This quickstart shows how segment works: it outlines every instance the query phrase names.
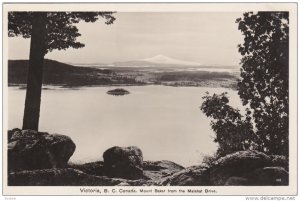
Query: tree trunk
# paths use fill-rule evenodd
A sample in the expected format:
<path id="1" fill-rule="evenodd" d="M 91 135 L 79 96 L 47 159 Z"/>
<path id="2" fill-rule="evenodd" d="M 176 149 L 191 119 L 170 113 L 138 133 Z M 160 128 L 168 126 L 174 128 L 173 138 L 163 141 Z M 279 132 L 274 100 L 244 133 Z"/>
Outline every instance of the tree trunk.
<path id="1" fill-rule="evenodd" d="M 27 86 L 25 104 L 24 114 L 23 121 L 23 129 L 38 130 L 39 119 L 41 99 L 42 82 L 43 74 L 43 65 L 45 53 L 45 46 L 46 24 L 46 12 L 34 12 L 33 16 L 34 15 L 32 23 L 32 28 L 30 49 L 29 64 L 27 82 Z"/>

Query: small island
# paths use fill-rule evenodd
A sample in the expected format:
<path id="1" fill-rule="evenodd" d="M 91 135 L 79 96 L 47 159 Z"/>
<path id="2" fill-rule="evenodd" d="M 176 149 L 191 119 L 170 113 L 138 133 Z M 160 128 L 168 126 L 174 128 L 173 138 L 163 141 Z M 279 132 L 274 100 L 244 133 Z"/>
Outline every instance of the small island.
<path id="1" fill-rule="evenodd" d="M 115 89 L 107 91 L 107 94 L 118 96 L 129 94 L 129 91 L 126 90 L 121 88 L 116 88 L 118 89 Z"/>

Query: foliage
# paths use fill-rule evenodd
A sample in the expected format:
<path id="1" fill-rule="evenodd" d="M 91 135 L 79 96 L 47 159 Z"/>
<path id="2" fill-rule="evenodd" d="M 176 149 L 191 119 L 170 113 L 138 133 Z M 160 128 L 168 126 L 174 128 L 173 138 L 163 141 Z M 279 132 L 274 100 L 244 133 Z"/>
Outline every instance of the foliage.
<path id="1" fill-rule="evenodd" d="M 203 153 L 202 158 L 202 166 L 207 167 L 205 168 L 210 168 L 214 165 L 215 161 L 216 161 L 221 157 L 217 154 L 219 153 L 215 153 L 212 155 L 204 155 Z"/>
<path id="2" fill-rule="evenodd" d="M 201 109 L 207 116 L 213 118 L 211 122 L 211 126 L 216 135 L 214 142 L 218 142 L 219 146 L 217 151 L 217 155 L 222 156 L 237 151 L 243 150 L 254 149 L 256 146 L 257 139 L 254 133 L 252 124 L 251 111 L 248 109 L 245 118 L 241 115 L 239 110 L 235 109 L 228 105 L 229 101 L 227 93 L 223 93 L 219 95 L 214 94 L 211 97 L 207 91 L 207 95 L 203 97 L 204 101 L 202 104 Z"/>
<path id="3" fill-rule="evenodd" d="M 111 90 L 107 91 L 107 94 L 118 96 L 129 94 L 130 92 L 122 88 L 118 88 Z"/>
<path id="4" fill-rule="evenodd" d="M 227 72 L 219 72 L 199 71 L 183 71 L 175 72 L 177 71 L 173 72 L 166 72 L 160 73 L 163 75 L 159 78 L 162 80 L 167 81 L 174 81 L 181 80 L 194 81 L 213 80 L 230 79 L 236 79 L 236 76 Z"/>
<path id="5" fill-rule="evenodd" d="M 241 73 L 241 79 L 238 84 L 239 94 L 245 106 L 248 102 L 253 110 L 253 116 L 255 121 L 255 125 L 257 129 L 257 134 L 261 140 L 260 149 L 271 154 L 288 155 L 288 124 L 289 100 L 288 95 L 289 86 L 288 82 L 289 66 L 289 51 L 288 38 L 289 40 L 288 12 L 260 12 L 256 14 L 251 13 L 244 13 L 244 19 L 237 19 L 239 28 L 245 37 L 243 44 L 239 46 L 239 51 L 243 57 L 241 61 L 242 66 Z"/>
<path id="6" fill-rule="evenodd" d="M 261 12 L 255 13 L 250 12 L 244 13 L 244 17 L 236 20 L 238 24 L 238 28 L 244 36 L 244 43 L 238 46 L 240 52 L 243 57 L 241 60 L 241 79 L 238 84 L 238 93 L 244 105 L 250 106 L 244 119 L 243 119 L 239 111 L 227 105 L 228 99 L 224 93 L 220 95 L 206 96 L 201 108 L 206 115 L 213 118 L 212 127 L 217 134 L 215 141 L 219 143 L 220 147 L 218 151 L 222 153 L 227 153 L 236 150 L 256 149 L 269 154 L 288 155 L 288 122 L 289 102 L 288 95 L 289 53 L 288 48 L 289 28 L 288 23 L 289 21 L 287 12 Z M 251 121 L 250 113 L 252 115 L 254 122 Z M 253 128 L 252 123 L 255 125 L 255 131 Z"/>
<path id="7" fill-rule="evenodd" d="M 46 46 L 45 53 L 50 52 L 55 49 L 64 50 L 71 47 L 76 49 L 84 47 L 84 44 L 76 41 L 77 37 L 81 36 L 78 29 L 75 25 L 81 21 L 90 22 L 94 22 L 99 19 L 99 17 L 105 18 L 108 25 L 113 23 L 115 19 L 112 12 L 46 12 L 46 29 L 45 44 Z M 32 29 L 32 22 L 35 16 L 35 12 L 8 12 L 8 36 L 10 37 L 21 36 L 25 38 L 30 38 Z"/>

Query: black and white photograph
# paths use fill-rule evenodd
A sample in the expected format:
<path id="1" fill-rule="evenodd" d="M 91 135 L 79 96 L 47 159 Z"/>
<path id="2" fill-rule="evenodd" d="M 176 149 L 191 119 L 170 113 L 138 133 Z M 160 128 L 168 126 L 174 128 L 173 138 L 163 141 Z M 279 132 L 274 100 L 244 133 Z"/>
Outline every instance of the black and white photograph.
<path id="1" fill-rule="evenodd" d="M 3 194 L 11 195 L 165 195 L 297 195 L 297 36 L 297 3 L 274 3 L 256 4 L 237 3 L 219 4 L 215 3 L 159 4 L 104 4 L 8 4 L 3 5 L 3 157 Z M 42 187 L 41 191 L 27 190 Z"/>

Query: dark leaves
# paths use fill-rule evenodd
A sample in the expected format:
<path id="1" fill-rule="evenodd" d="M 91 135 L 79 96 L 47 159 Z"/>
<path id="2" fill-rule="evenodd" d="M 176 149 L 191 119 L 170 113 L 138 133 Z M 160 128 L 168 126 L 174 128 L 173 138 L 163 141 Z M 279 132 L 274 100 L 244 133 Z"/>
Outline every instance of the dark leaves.
<path id="1" fill-rule="evenodd" d="M 99 18 L 104 18 L 107 25 L 109 25 L 113 23 L 115 19 L 113 15 L 114 12 L 47 12 L 47 35 L 45 39 L 46 49 L 45 54 L 55 49 L 64 50 L 70 48 L 81 48 L 85 45 L 75 40 L 81 35 L 77 28 L 74 24 L 81 22 L 79 21 L 92 22 L 96 22 Z M 31 35 L 31 27 L 33 16 L 33 12 L 8 12 L 8 36 L 10 37 L 21 36 L 28 39 Z"/>
<path id="2" fill-rule="evenodd" d="M 9 12 L 8 15 L 8 36 L 10 37 L 21 36 L 25 38 L 29 38 L 31 34 L 31 25 L 33 16 L 31 12 Z"/>
<path id="3" fill-rule="evenodd" d="M 259 12 L 256 14 L 250 12 L 244 13 L 243 18 L 237 18 L 238 28 L 244 36 L 244 43 L 237 46 L 238 50 L 243 57 L 241 60 L 241 78 L 238 83 L 238 93 L 242 101 L 243 105 L 248 105 L 251 109 L 248 108 L 244 117 L 241 115 L 239 110 L 233 108 L 228 105 L 228 98 L 225 93 L 218 95 L 212 95 L 206 94 L 201 109 L 207 116 L 213 118 L 211 125 L 216 134 L 214 141 L 219 144 L 218 155 L 224 155 L 238 150 L 255 149 L 271 154 L 284 155 L 288 156 L 289 116 L 289 82 L 288 78 L 289 72 L 289 27 L 288 12 Z"/>
<path id="4" fill-rule="evenodd" d="M 218 153 L 220 156 L 237 151 L 248 149 L 253 149 L 257 147 L 256 142 L 256 137 L 253 131 L 251 113 L 249 109 L 245 118 L 241 115 L 239 110 L 235 109 L 228 105 L 229 101 L 227 93 L 223 93 L 219 95 L 215 94 L 211 96 L 207 93 L 207 95 L 203 97 L 204 101 L 201 106 L 201 110 L 209 117 L 214 118 L 211 122 L 211 126 L 216 134 L 214 141 L 219 144 Z"/>
<path id="5" fill-rule="evenodd" d="M 239 29 L 245 37 L 243 44 L 239 45 L 239 52 L 244 56 L 241 62 L 242 68 L 241 75 L 242 79 L 238 84 L 239 93 L 244 105 L 250 103 L 250 106 L 253 110 L 253 117 L 255 121 L 257 130 L 257 134 L 262 140 L 262 148 L 265 152 L 275 154 L 288 154 L 288 142 L 281 139 L 286 139 L 288 135 L 288 118 L 282 118 L 288 114 L 289 103 L 288 102 L 288 36 L 289 32 L 288 25 L 288 12 L 258 12 L 257 14 L 245 13 L 243 19 L 236 20 L 239 25 Z"/>

